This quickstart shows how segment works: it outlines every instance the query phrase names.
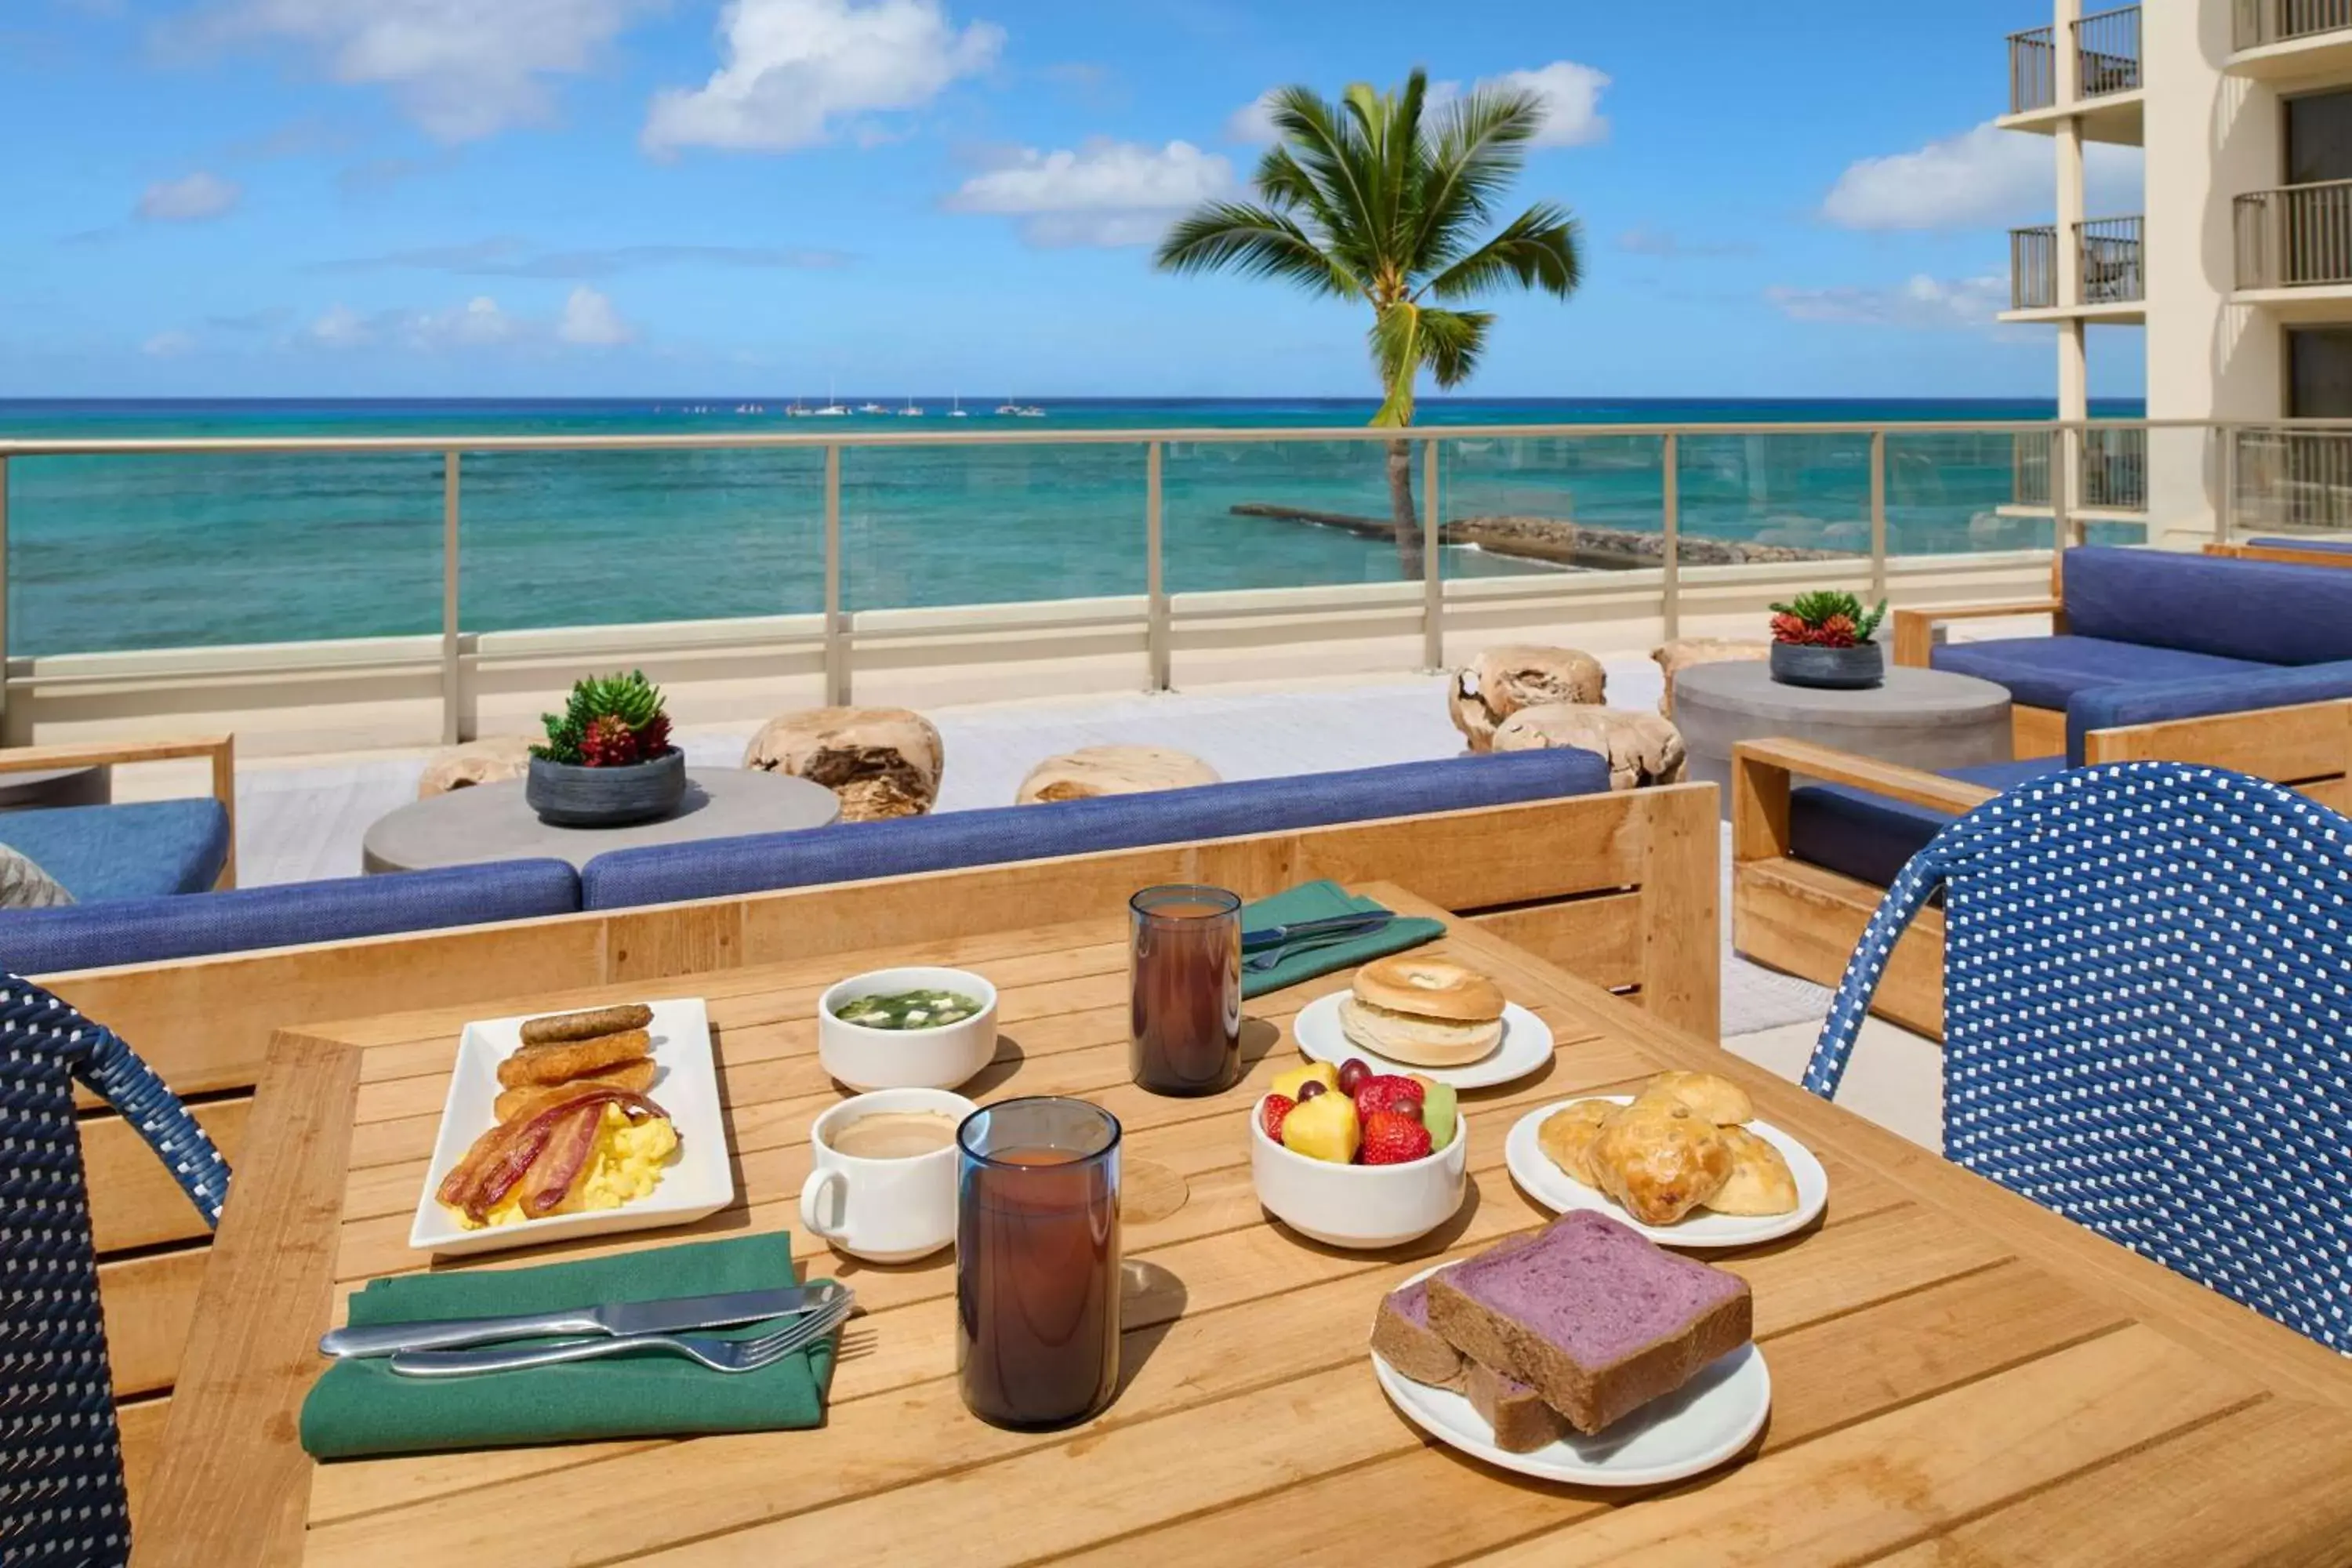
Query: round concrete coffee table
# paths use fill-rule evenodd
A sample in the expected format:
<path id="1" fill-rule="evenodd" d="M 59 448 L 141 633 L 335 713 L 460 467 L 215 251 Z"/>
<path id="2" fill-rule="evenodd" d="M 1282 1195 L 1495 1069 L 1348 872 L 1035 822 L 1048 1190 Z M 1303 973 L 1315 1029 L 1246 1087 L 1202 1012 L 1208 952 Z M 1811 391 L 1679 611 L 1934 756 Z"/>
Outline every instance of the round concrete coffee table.
<path id="1" fill-rule="evenodd" d="M 1724 816 L 1731 813 L 1730 763 L 1732 749 L 1738 742 L 1776 737 L 1813 742 L 1840 751 L 1932 772 L 2011 761 L 2011 700 L 2005 687 L 1949 672 L 1890 666 L 1880 687 L 1849 690 L 1812 689 L 1776 683 L 1763 662 L 1720 662 L 1685 668 L 1675 679 L 1675 720 L 1685 743 L 1689 778 L 1717 783 Z"/>
<path id="2" fill-rule="evenodd" d="M 829 825 L 840 815 L 837 798 L 822 785 L 781 773 L 721 768 L 691 771 L 679 810 L 661 819 L 610 828 L 562 827 L 542 823 L 525 802 L 523 781 L 474 786 L 417 801 L 383 816 L 369 827 L 363 838 L 363 869 L 370 874 L 488 861 L 543 858 L 565 859 L 578 868 L 595 856 L 615 849 L 795 830 Z"/>

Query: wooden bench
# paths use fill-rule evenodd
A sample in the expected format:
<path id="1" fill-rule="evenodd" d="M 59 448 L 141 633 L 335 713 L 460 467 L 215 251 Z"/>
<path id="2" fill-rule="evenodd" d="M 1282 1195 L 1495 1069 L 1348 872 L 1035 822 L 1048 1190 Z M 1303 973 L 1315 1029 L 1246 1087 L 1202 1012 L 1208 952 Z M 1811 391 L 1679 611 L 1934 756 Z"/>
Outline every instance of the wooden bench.
<path id="1" fill-rule="evenodd" d="M 1748 959 L 1833 988 L 1885 889 L 1867 881 L 1792 858 L 1788 811 L 1792 776 L 1862 788 L 1905 802 L 1958 816 L 1996 793 L 1978 784 L 1797 742 L 1764 740 L 1738 746 L 1732 770 L 1734 947 Z M 2352 700 L 2092 731 L 2085 735 L 2085 764 L 2160 760 L 2227 768 L 2287 784 L 2340 812 L 2352 811 Z M 1924 909 L 1894 950 L 1872 1011 L 1916 1032 L 1940 1038 L 1943 1027 L 1943 918 L 1939 908 Z"/>
<path id="2" fill-rule="evenodd" d="M 504 998 L 562 1006 L 560 993 L 616 984 L 657 984 L 756 964 L 1083 919 L 1119 906 L 1139 886 L 1203 880 L 1257 897 L 1311 878 L 1410 885 L 1477 927 L 1640 1003 L 1675 1026 L 1713 1038 L 1718 1033 L 1718 846 L 1715 786 L 1692 784 L 1444 813 L 686 903 L 46 976 L 42 983 L 124 1037 L 175 1087 L 236 1165 L 269 1037 L 278 1027 L 436 1006 L 475 1007 L 496 1016 Z M 210 1234 L 133 1131 L 110 1113 L 92 1109 L 83 1126 L 112 1366 L 134 1492 L 156 1450 L 207 1254 Z"/>

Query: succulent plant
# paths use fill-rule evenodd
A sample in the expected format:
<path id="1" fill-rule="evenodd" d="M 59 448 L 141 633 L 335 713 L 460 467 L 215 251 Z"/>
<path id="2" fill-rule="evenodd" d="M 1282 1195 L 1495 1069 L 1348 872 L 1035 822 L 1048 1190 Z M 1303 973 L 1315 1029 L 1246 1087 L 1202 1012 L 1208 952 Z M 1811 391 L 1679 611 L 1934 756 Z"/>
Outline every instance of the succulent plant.
<path id="1" fill-rule="evenodd" d="M 663 693 L 638 670 L 624 675 L 584 679 L 574 685 L 564 712 L 543 714 L 547 742 L 530 748 L 533 757 L 560 763 L 594 767 L 624 766 L 657 758 L 669 749 L 669 721 L 664 710 Z"/>
<path id="2" fill-rule="evenodd" d="M 1849 648 L 1869 641 L 1882 621 L 1887 607 L 1884 598 L 1875 608 L 1865 611 L 1858 596 L 1844 591 L 1811 591 L 1798 596 L 1791 602 L 1772 604 L 1771 632 L 1776 642 Z"/>

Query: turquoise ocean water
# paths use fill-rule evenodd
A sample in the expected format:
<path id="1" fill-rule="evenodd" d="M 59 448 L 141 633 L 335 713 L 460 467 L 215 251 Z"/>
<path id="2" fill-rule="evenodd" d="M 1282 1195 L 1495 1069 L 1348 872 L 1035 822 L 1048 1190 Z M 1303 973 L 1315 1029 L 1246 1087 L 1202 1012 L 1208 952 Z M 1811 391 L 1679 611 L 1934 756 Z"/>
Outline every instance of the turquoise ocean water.
<path id="1" fill-rule="evenodd" d="M 436 454 L 20 458 L 10 466 L 7 652 L 23 655 L 436 632 L 440 628 L 442 459 Z M 823 456 L 803 450 L 472 454 L 462 459 L 461 622 L 473 631 L 812 612 L 822 608 Z M 1146 456 L 1141 444 L 942 445 L 844 450 L 845 601 L 854 610 L 1143 593 Z M 950 421 L 945 399 L 923 399 L 927 416 L 790 420 L 784 400 L 0 403 L 0 438 L 324 436 L 625 435 L 783 431 L 854 441 L 860 434 L 1350 427 L 1370 419 L 1370 401 L 1045 400 L 1044 420 L 995 416 L 984 404 Z M 1231 514 L 1244 501 L 1386 517 L 1384 462 L 1378 444 L 1286 441 L 1171 444 L 1163 475 L 1166 583 L 1171 592 L 1395 580 L 1392 548 L 1342 531 Z M 1867 552 L 1868 441 L 1864 436 L 1696 436 L 1680 444 L 1681 527 L 1691 534 Z M 1655 437 L 1461 437 L 1441 443 L 1440 504 L 1446 517 L 1514 512 L 1654 531 L 1662 507 L 1661 450 Z M 1887 443 L 1889 541 L 1897 552 L 1953 552 L 2048 544 L 2048 523 L 1997 516 L 2012 493 L 2011 437 L 1895 431 Z M 1423 426 L 2031 421 L 2052 417 L 2049 403 L 2017 401 L 1429 400 Z M 1465 549 L 1445 552 L 1448 575 L 1510 574 L 1550 569 Z"/>

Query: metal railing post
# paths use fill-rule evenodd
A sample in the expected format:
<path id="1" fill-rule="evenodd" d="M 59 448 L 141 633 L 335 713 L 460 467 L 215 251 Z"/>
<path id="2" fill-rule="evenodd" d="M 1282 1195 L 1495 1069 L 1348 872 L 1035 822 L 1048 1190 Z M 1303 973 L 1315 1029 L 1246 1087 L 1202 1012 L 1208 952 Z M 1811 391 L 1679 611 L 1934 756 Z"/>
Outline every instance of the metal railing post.
<path id="1" fill-rule="evenodd" d="M 460 530 L 460 454 L 455 449 L 445 452 L 444 489 L 444 564 L 442 595 L 442 625 L 441 679 L 443 707 L 442 742 L 448 746 L 462 741 L 462 670 L 460 656 L 459 544 Z"/>
<path id="2" fill-rule="evenodd" d="M 2227 543 L 2233 540 L 2238 487 L 2238 434 L 2233 426 L 2222 426 L 2218 427 L 2221 448 L 2219 456 L 2220 492 L 2215 511 L 2215 538 L 2217 542 Z"/>
<path id="3" fill-rule="evenodd" d="M 1155 439 L 1147 447 L 1147 647 L 1149 690 L 1163 693 L 1172 689 L 1170 607 L 1164 579 L 1163 445 Z"/>
<path id="4" fill-rule="evenodd" d="M 2051 452 L 2051 494 L 2053 526 L 2053 552 L 2063 552 L 2072 542 L 2072 483 L 2075 433 L 2069 427 L 2061 426 L 2053 430 Z"/>
<path id="5" fill-rule="evenodd" d="M 824 550 L 824 702 L 829 706 L 847 705 L 851 691 L 850 649 L 843 617 L 843 553 L 841 526 L 841 474 L 842 448 L 837 442 L 825 447 Z"/>
<path id="6" fill-rule="evenodd" d="M 1886 594 L 1887 574 L 1887 546 L 1885 431 L 1880 430 L 1872 433 L 1870 451 L 1870 506 L 1869 525 L 1871 555 L 1870 595 L 1874 600 L 1883 599 Z"/>
<path id="7" fill-rule="evenodd" d="M 1672 642 L 1679 637 L 1679 480 L 1678 432 L 1667 431 L 1662 437 L 1662 618 L 1664 641 Z"/>
<path id="8" fill-rule="evenodd" d="M 1444 589 L 1440 554 L 1439 444 L 1433 437 L 1423 439 L 1423 533 L 1424 581 L 1423 618 L 1423 666 L 1432 671 L 1445 668 L 1444 640 Z"/>

